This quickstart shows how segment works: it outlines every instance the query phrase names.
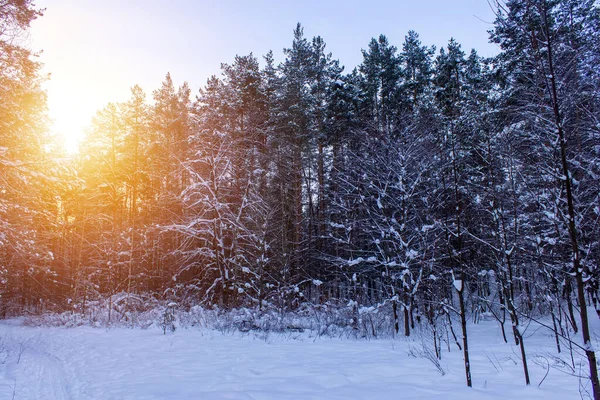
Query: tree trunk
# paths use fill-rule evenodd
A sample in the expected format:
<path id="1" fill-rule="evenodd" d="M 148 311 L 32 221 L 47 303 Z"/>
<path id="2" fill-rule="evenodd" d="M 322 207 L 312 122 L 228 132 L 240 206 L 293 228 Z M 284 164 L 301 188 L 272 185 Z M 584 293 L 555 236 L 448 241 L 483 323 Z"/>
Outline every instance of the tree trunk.
<path id="1" fill-rule="evenodd" d="M 461 324 L 463 343 L 463 351 L 465 368 L 466 380 L 468 387 L 472 387 L 472 381 L 468 347 L 467 326 L 466 315 L 464 297 L 464 280 L 460 281 L 462 286 L 459 291 L 457 289 L 458 294 L 460 313 Z"/>
<path id="2" fill-rule="evenodd" d="M 550 86 L 554 118 L 557 131 L 558 140 L 560 148 L 560 156 L 564 182 L 568 214 L 568 229 L 571 243 L 572 255 L 572 264 L 575 275 L 577 288 L 577 296 L 580 310 L 581 328 L 585 351 L 588 361 L 593 392 L 593 396 L 595 400 L 600 400 L 600 383 L 598 377 L 598 372 L 595 353 L 592 347 L 586 301 L 585 296 L 585 284 L 583 274 L 583 268 L 581 264 L 578 239 L 579 233 L 575 221 L 576 217 L 575 213 L 574 196 L 572 190 L 572 178 L 567 155 L 567 143 L 563 125 L 562 116 L 559 107 L 559 101 L 553 57 L 553 44 L 551 40 L 553 36 L 550 34 L 547 9 L 545 8 L 543 13 L 544 19 L 544 26 L 546 35 L 548 68 L 550 75 Z M 544 3 L 544 7 L 548 6 Z"/>

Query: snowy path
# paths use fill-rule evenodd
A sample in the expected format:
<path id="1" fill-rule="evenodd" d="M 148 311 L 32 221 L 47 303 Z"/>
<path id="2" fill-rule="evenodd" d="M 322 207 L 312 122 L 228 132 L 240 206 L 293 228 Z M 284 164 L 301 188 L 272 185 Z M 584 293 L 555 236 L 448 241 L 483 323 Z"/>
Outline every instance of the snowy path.
<path id="1" fill-rule="evenodd" d="M 244 336 L 186 329 L 164 337 L 159 330 L 141 330 L 77 328 L 73 329 L 22 327 L 10 322 L 0 324 L 0 336 L 3 348 L 0 352 L 0 399 L 71 400 L 230 399 L 267 400 L 302 399 L 530 399 L 580 399 L 577 379 L 552 369 L 540 389 L 536 386 L 547 370 L 530 361 L 533 385 L 526 388 L 523 383 L 516 348 L 499 340 L 495 325 L 477 326 L 472 329 L 472 356 L 474 389 L 467 389 L 464 384 L 461 354 L 454 349 L 445 354 L 442 363 L 448 374 L 441 376 L 429 360 L 407 356 L 408 346 L 417 346 L 418 342 L 384 340 L 312 339 L 305 336 L 294 340 L 273 336 L 265 340 Z M 551 337 L 536 333 L 530 352 L 552 349 Z"/>

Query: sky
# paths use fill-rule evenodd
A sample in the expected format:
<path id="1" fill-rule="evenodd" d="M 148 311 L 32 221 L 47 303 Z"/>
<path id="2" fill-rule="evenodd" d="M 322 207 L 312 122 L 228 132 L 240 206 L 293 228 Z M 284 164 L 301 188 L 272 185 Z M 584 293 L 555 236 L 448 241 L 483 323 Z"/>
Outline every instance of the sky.
<path id="1" fill-rule="evenodd" d="M 220 63 L 231 63 L 236 54 L 245 55 L 251 52 L 260 57 L 272 49 L 278 62 L 283 58 L 282 49 L 291 45 L 295 24 L 301 22 L 306 37 L 321 36 L 327 44 L 327 48 L 349 71 L 362 61 L 361 49 L 366 48 L 370 39 L 384 33 L 393 45 L 400 48 L 409 29 L 418 32 L 424 45 L 444 46 L 452 36 L 458 40 L 467 51 L 475 47 L 483 57 L 498 53 L 497 46 L 488 43 L 487 30 L 492 28 L 493 12 L 486 0 L 391 0 L 387 1 L 343 0 L 315 0 L 293 1 L 279 0 L 37 0 L 37 5 L 46 9 L 44 16 L 33 23 L 30 35 L 30 47 L 35 51 L 41 51 L 39 58 L 50 78 L 46 85 L 49 113 L 54 122 L 53 130 L 63 135 L 68 149 L 73 151 L 94 114 L 109 102 L 127 101 L 132 85 L 138 84 L 145 90 L 149 99 L 169 71 L 177 86 L 187 80 L 195 94 L 211 75 L 220 73 Z"/>

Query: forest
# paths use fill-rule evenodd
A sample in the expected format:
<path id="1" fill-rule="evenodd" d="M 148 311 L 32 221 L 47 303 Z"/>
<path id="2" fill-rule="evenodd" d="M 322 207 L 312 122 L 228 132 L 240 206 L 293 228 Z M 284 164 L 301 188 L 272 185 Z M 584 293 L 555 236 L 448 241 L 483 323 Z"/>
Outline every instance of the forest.
<path id="1" fill-rule="evenodd" d="M 589 322 L 600 315 L 600 9 L 594 0 L 510 0 L 494 2 L 496 17 L 488 36 L 500 54 L 486 59 L 452 39 L 440 50 L 422 43 L 417 32 L 408 31 L 403 43 L 391 44 L 384 34 L 365 42 L 362 64 L 346 71 L 319 36 L 307 37 L 298 23 L 280 62 L 272 55 L 238 55 L 196 92 L 185 83 L 177 88 L 168 72 L 161 86 L 149 94 L 133 85 L 129 101 L 108 104 L 95 115 L 77 154 L 67 154 L 50 134 L 40 62 L 19 38 L 42 13 L 30 0 L 0 0 L 0 315 L 4 317 L 70 312 L 90 317 L 102 304 L 109 324 L 133 319 L 134 312 L 156 303 L 186 309 L 197 306 L 222 311 L 249 309 L 256 313 L 298 313 L 329 309 L 345 310 L 347 327 L 368 335 L 411 335 L 417 325 L 431 326 L 436 355 L 442 348 L 442 332 L 451 331 L 451 344 L 463 351 L 467 385 L 471 386 L 468 332 L 470 323 L 487 317 L 497 321 L 504 339 L 520 346 L 525 382 L 529 381 L 523 324 L 534 319 L 546 321 L 559 352 L 579 334 L 579 350 L 587 359 L 595 399 L 600 399 L 600 388 Z M 376 323 L 389 320 L 384 329 Z"/>

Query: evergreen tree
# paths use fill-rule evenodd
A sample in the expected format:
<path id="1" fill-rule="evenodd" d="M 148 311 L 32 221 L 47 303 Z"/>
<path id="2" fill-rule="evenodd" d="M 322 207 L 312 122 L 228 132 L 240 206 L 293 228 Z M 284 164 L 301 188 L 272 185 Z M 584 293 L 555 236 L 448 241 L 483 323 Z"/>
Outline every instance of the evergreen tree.
<path id="1" fill-rule="evenodd" d="M 44 79 L 40 72 L 41 65 L 32 52 L 22 45 L 22 40 L 32 22 L 43 13 L 30 0 L 20 1 L 5 1 L 0 4 L 0 223 L 0 292 L 2 296 L 2 315 L 14 312 L 13 306 L 27 308 L 42 306 L 39 301 L 52 293 L 40 283 L 53 274 L 51 244 L 53 227 L 52 216 L 56 210 L 52 200 L 54 188 L 48 185 L 52 178 L 48 172 L 55 168 L 45 151 L 45 145 L 51 143 L 47 133 L 46 96 L 41 86 Z"/>
<path id="2" fill-rule="evenodd" d="M 388 40 L 384 35 L 380 35 L 378 39 L 371 39 L 367 50 L 363 50 L 363 63 L 357 68 L 361 74 L 361 90 L 364 96 L 362 106 L 365 117 L 376 127 L 376 131 L 388 134 L 393 132 L 396 125 L 395 116 L 398 104 L 398 82 L 400 77 L 399 60 L 396 47 L 389 44 Z"/>
<path id="3" fill-rule="evenodd" d="M 547 203 L 545 214 L 560 231 L 559 242 L 564 244 L 556 255 L 561 254 L 565 264 L 571 266 L 564 270 L 566 296 L 571 297 L 570 276 L 575 276 L 575 292 L 580 311 L 581 330 L 589 366 L 594 399 L 600 399 L 600 388 L 595 354 L 588 344 L 590 340 L 590 333 L 585 293 L 594 268 L 585 261 L 584 254 L 585 243 L 590 234 L 588 225 L 583 223 L 583 213 L 590 205 L 583 201 L 588 187 L 585 182 L 594 159 L 586 157 L 581 145 L 593 136 L 595 120 L 586 110 L 593 104 L 597 103 L 584 77 L 597 74 L 596 69 L 589 63 L 597 59 L 599 11 L 594 1 L 546 0 L 533 1 L 513 0 L 497 6 L 497 18 L 490 38 L 503 49 L 498 62 L 503 64 L 507 77 L 512 86 L 512 96 L 509 106 L 518 111 L 518 116 L 533 139 L 530 143 L 535 146 L 531 151 L 537 153 L 538 167 L 556 190 L 551 191 L 555 206 L 551 208 Z"/>

